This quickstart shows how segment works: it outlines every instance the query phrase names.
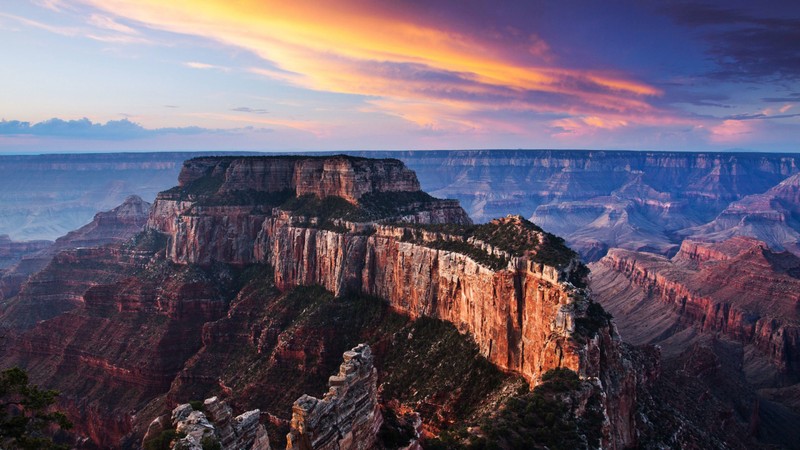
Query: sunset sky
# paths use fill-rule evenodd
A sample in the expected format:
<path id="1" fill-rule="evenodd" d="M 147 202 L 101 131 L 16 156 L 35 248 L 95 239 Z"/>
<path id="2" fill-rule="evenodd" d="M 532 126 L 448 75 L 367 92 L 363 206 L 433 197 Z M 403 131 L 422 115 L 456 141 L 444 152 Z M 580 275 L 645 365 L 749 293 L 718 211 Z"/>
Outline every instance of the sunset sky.
<path id="1" fill-rule="evenodd" d="M 278 150 L 555 148 L 693 150 L 800 151 L 800 1 L 632 1 L 308 0 L 4 0 L 0 5 L 0 153 L 165 150 Z"/>

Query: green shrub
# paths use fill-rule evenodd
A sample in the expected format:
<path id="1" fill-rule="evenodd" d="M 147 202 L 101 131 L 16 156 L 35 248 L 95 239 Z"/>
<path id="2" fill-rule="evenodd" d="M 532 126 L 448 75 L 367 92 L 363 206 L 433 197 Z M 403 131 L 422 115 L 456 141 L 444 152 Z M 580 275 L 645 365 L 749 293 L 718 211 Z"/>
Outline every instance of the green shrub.
<path id="1" fill-rule="evenodd" d="M 204 405 L 203 401 L 199 400 L 193 400 L 189 402 L 190 406 L 196 411 L 203 411 L 204 409 Z"/>
<path id="2" fill-rule="evenodd" d="M 173 440 L 178 439 L 178 434 L 175 429 L 168 429 L 163 431 L 155 437 L 145 442 L 143 446 L 144 450 L 167 450 L 171 449 L 171 444 Z"/>

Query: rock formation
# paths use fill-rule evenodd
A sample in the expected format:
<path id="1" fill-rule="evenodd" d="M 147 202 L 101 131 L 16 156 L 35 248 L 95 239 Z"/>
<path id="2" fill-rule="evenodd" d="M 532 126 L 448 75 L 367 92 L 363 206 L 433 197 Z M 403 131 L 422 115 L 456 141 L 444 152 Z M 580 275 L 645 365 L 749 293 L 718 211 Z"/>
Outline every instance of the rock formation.
<path id="1" fill-rule="evenodd" d="M 462 253 L 430 247 L 430 242 L 453 241 L 458 237 L 442 233 L 429 233 L 400 226 L 338 221 L 334 230 L 318 228 L 283 210 L 253 212 L 253 205 L 210 207 L 196 205 L 226 189 L 230 178 L 241 188 L 241 165 L 249 167 L 247 173 L 284 173 L 289 163 L 302 168 L 302 158 L 210 159 L 190 160 L 180 178 L 185 188 L 199 183 L 210 186 L 214 182 L 200 176 L 219 177 L 215 189 L 190 201 L 177 201 L 174 194 L 158 196 L 148 227 L 168 236 L 169 246 L 167 256 L 177 263 L 208 264 L 211 260 L 234 264 L 267 263 L 274 267 L 276 285 L 283 290 L 293 286 L 320 284 L 336 295 L 359 292 L 386 299 L 392 307 L 415 317 L 425 315 L 449 321 L 474 338 L 487 358 L 503 368 L 519 372 L 533 384 L 550 368 L 565 366 L 581 371 L 580 353 L 570 342 L 576 311 L 575 299 L 581 296 L 578 291 L 561 283 L 579 263 L 568 256 L 561 268 L 539 263 L 527 255 L 514 256 L 480 242 L 468 244 L 485 253 L 501 255 L 506 261 L 504 267 L 491 268 Z M 280 191 L 288 189 L 285 184 L 264 184 L 259 174 L 252 185 Z M 396 188 L 402 191 L 410 187 L 405 172 L 396 168 L 378 171 L 405 174 Z M 512 233 L 523 233 L 519 217 L 498 221 L 496 226 L 512 225 L 521 228 Z M 296 175 L 285 174 L 293 183 L 310 184 L 311 180 L 299 182 Z M 408 234 L 419 235 L 420 242 L 406 242 Z M 330 177 L 315 175 L 319 181 Z M 381 167 L 380 162 L 371 162 L 374 167 Z M 533 232 L 535 241 L 541 233 Z M 452 221 L 457 224 L 467 220 Z"/>
<path id="2" fill-rule="evenodd" d="M 26 249 L 37 248 L 39 250 L 27 252 L 14 261 L 13 265 L 0 274 L 0 301 L 17 295 L 22 284 L 31 275 L 45 268 L 53 259 L 58 252 L 81 247 L 97 247 L 108 244 L 125 242 L 142 230 L 148 219 L 151 204 L 134 195 L 127 198 L 123 203 L 109 211 L 96 213 L 91 222 L 59 238 L 53 243 L 47 242 L 46 246 L 39 242 L 27 244 Z"/>
<path id="3" fill-rule="evenodd" d="M 204 400 L 201 410 L 195 410 L 190 403 L 178 405 L 172 412 L 170 419 L 172 427 L 180 438 L 174 440 L 173 450 L 202 450 L 211 446 L 219 445 L 220 450 L 271 450 L 266 429 L 259 423 L 260 411 L 256 410 L 248 411 L 233 418 L 231 406 L 215 397 Z M 152 422 L 144 439 L 145 443 L 157 437 L 167 429 L 165 426 L 166 416 L 156 419 Z"/>
<path id="4" fill-rule="evenodd" d="M 158 196 L 148 226 L 168 237 L 167 257 L 176 263 L 208 264 L 215 260 L 238 265 L 259 262 L 272 265 L 277 288 L 319 284 L 337 295 L 358 292 L 386 299 L 392 308 L 414 317 L 429 316 L 449 321 L 474 338 L 484 356 L 502 368 L 519 373 L 534 385 L 549 368 L 567 367 L 586 377 L 605 377 L 600 361 L 621 357 L 607 322 L 589 330 L 575 326 L 586 319 L 588 302 L 582 291 L 568 282 L 580 266 L 576 256 L 569 251 L 554 263 L 543 263 L 536 250 L 514 254 L 480 240 L 468 240 L 455 234 L 376 222 L 353 222 L 335 219 L 326 225 L 278 207 L 268 209 L 250 204 L 206 207 L 225 192 L 230 196 L 232 179 L 238 189 L 269 189 L 275 192 L 290 190 L 299 183 L 286 167 L 302 167 L 298 158 L 251 158 L 243 159 L 204 159 L 188 161 L 179 187 Z M 610 397 L 608 414 L 625 416 L 625 420 L 613 420 L 609 438 L 610 445 L 626 445 L 636 440 L 632 416 L 635 393 Z M 510 217 L 488 225 L 552 250 L 558 243 L 543 232 L 530 229 L 520 217 Z M 436 213 L 442 203 L 430 202 L 431 217 L 449 217 L 454 225 L 468 223 L 464 213 Z M 633 392 L 636 378 L 608 380 L 612 389 Z M 472 252 L 500 262 L 498 267 L 477 260 L 463 251 Z M 606 336 L 600 340 L 576 338 L 581 333 L 592 335 L 600 330 Z M 243 184 L 240 173 L 255 173 L 253 184 Z M 401 192 L 410 187 L 405 177 L 396 187 Z M 346 158 L 334 157 L 338 165 L 353 164 Z M 264 175 L 282 173 L 280 182 Z M 387 215 L 396 221 L 398 216 L 391 211 Z M 317 180 L 327 180 L 327 176 L 314 175 Z M 461 251 L 448 249 L 459 244 Z M 353 199 L 358 195 L 344 193 Z"/>
<path id="5" fill-rule="evenodd" d="M 382 423 L 382 418 L 377 399 L 377 371 L 373 366 L 373 358 L 370 347 L 364 343 L 343 354 L 344 360 L 337 375 L 331 376 L 329 382 L 329 390 L 321 400 L 305 394 L 295 402 L 292 413 L 291 430 L 287 438 L 287 450 L 368 450 L 376 447 L 377 435 Z"/>
<path id="6" fill-rule="evenodd" d="M 677 329 L 691 326 L 707 333 L 721 333 L 731 338 L 754 346 L 777 367 L 790 372 L 800 370 L 800 318 L 797 307 L 800 302 L 800 259 L 789 253 L 774 253 L 764 243 L 751 238 L 737 237 L 719 244 L 704 244 L 685 240 L 679 253 L 670 260 L 656 255 L 614 249 L 604 258 L 593 266 L 593 285 L 600 299 L 625 325 L 621 331 L 632 343 L 655 343 L 664 338 L 663 332 L 677 333 Z M 611 295 L 611 291 L 624 291 L 626 285 L 648 293 L 636 302 Z M 644 315 L 637 313 L 639 321 L 626 320 L 629 314 L 642 307 L 661 311 L 651 318 L 658 322 L 643 321 Z M 659 302 L 668 308 L 658 308 L 651 302 Z"/>

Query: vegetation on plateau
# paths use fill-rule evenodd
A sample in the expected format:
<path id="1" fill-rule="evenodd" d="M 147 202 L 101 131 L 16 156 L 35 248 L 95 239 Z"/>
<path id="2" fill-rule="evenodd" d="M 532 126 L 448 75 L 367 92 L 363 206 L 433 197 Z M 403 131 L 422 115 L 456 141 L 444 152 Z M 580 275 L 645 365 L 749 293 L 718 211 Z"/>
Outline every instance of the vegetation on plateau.
<path id="1" fill-rule="evenodd" d="M 509 398 L 497 413 L 485 417 L 478 422 L 477 427 L 468 428 L 464 426 L 444 432 L 439 437 L 425 442 L 425 448 L 436 450 L 453 449 L 472 450 L 487 449 L 497 450 L 538 449 L 563 450 L 599 447 L 603 417 L 597 393 L 590 394 L 585 413 L 579 417 L 574 414 L 567 399 L 574 398 L 584 389 L 593 389 L 587 383 L 581 382 L 576 373 L 568 369 L 561 368 L 548 371 L 543 377 L 542 383 L 529 393 L 526 388 Z"/>

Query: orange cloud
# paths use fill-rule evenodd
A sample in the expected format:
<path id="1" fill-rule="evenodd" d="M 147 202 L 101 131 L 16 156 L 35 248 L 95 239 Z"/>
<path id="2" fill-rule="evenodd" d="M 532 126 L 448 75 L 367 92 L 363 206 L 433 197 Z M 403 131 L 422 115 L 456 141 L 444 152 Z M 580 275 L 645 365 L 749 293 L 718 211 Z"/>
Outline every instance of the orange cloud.
<path id="1" fill-rule="evenodd" d="M 503 59 L 497 49 L 475 37 L 453 30 L 434 28 L 382 11 L 370 2 L 322 0 L 267 1 L 263 0 L 170 0 L 81 0 L 110 15 L 115 15 L 154 28 L 203 37 L 252 51 L 279 69 L 249 69 L 277 79 L 310 89 L 385 98 L 390 113 L 403 116 L 416 123 L 433 123 L 419 111 L 434 111 L 447 115 L 450 122 L 464 122 L 464 111 L 503 109 L 578 114 L 590 117 L 609 112 L 629 116 L 655 113 L 647 98 L 662 95 L 658 89 L 629 78 L 613 74 L 563 68 L 552 65 L 534 66 Z M 531 39 L 530 53 L 551 62 L 549 45 L 535 34 Z M 404 115 L 400 110 L 404 104 L 409 108 Z"/>

